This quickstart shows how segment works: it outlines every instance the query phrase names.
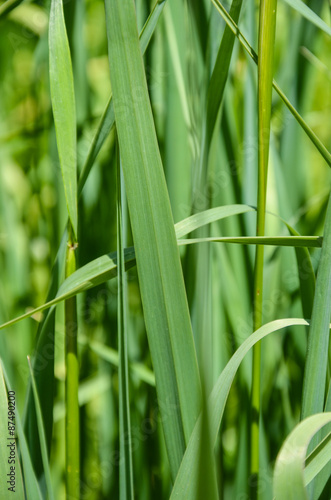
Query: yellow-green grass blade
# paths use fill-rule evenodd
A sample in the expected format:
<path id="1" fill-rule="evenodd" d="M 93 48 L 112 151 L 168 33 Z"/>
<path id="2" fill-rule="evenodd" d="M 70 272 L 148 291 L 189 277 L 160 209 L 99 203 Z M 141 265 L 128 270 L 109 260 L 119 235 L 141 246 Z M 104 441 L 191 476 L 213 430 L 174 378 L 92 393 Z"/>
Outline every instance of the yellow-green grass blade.
<path id="1" fill-rule="evenodd" d="M 314 11 L 310 9 L 308 5 L 301 0 L 284 0 L 288 5 L 294 9 L 309 21 L 314 24 L 323 31 L 331 37 L 331 29 Z"/>
<path id="2" fill-rule="evenodd" d="M 31 379 L 32 391 L 33 393 L 36 412 L 38 429 L 40 442 L 42 461 L 43 465 L 48 496 L 49 500 L 54 500 L 50 469 L 47 446 L 42 414 L 39 397 L 30 358 L 28 356 L 28 361 Z"/>
<path id="3" fill-rule="evenodd" d="M 23 429 L 20 416 L 16 409 L 15 416 L 15 421 L 17 436 L 19 441 L 20 451 L 22 459 L 22 463 L 24 475 L 24 483 L 26 494 L 27 500 L 43 500 L 42 494 L 39 487 L 38 482 L 33 466 L 30 454 L 30 452 Z M 1 361 L 1 368 L 2 368 L 7 387 L 12 391 L 12 386 L 9 382 L 8 376 Z"/>
<path id="4" fill-rule="evenodd" d="M 59 288 L 54 299 L 46 301 L 43 305 L 31 310 L 24 314 L 5 323 L 0 326 L 0 330 L 4 329 L 22 320 L 30 317 L 37 313 L 52 307 L 61 302 L 79 293 L 81 293 L 101 284 L 117 276 L 117 253 L 114 252 L 95 259 L 79 269 L 62 283 Z M 177 223 L 175 227 L 176 234 L 179 244 L 180 238 L 203 226 L 230 216 L 257 211 L 256 208 L 246 205 L 227 205 L 229 206 L 216 207 L 191 216 Z M 310 282 L 314 275 L 308 251 L 304 251 L 304 246 L 312 245 L 317 247 L 321 246 L 322 237 L 302 237 L 290 226 L 282 219 L 281 220 L 291 233 L 299 238 L 294 240 L 292 245 L 288 245 L 287 240 L 282 239 L 278 240 L 278 244 L 285 242 L 284 246 L 293 246 L 297 249 L 302 251 L 298 260 L 299 277 L 302 277 L 302 286 L 307 287 L 306 281 Z M 134 248 L 125 248 L 124 256 L 126 271 L 136 265 Z M 307 245 L 301 246 L 301 238 L 306 239 Z M 39 340 L 43 337 L 39 334 Z"/>
<path id="5" fill-rule="evenodd" d="M 331 154 L 313 131 L 308 125 L 283 92 L 275 81 L 273 81 L 273 87 L 297 121 L 311 141 L 323 157 L 329 166 L 331 167 Z M 258 64 L 258 56 L 237 25 L 220 2 L 219 0 L 211 0 L 214 5 L 227 24 L 236 35 L 242 46 L 255 63 Z"/>
<path id="6" fill-rule="evenodd" d="M 303 419 L 313 414 L 323 411 L 324 406 L 325 387 L 327 372 L 329 337 L 330 329 L 329 325 L 331 313 L 331 194 L 330 196 L 326 215 L 323 242 L 316 282 L 316 291 L 314 299 L 310 329 L 309 330 L 307 351 L 305 367 L 301 416 Z"/>
<path id="7" fill-rule="evenodd" d="M 305 462 L 304 479 L 304 484 L 307 485 L 321 472 L 327 464 L 330 468 L 331 454 L 331 432 L 329 432 L 320 443 L 316 446 L 314 450 L 310 453 Z"/>
<path id="8" fill-rule="evenodd" d="M 265 230 L 266 201 L 269 154 L 273 74 L 277 0 L 260 0 L 259 23 L 258 56 L 258 169 L 257 202 L 257 214 L 256 235 L 264 237 Z M 257 491 L 259 472 L 259 429 L 261 389 L 261 346 L 258 342 L 253 349 L 252 383 L 251 402 L 251 451 L 250 455 L 251 495 L 253 500 L 257 498 Z M 257 245 L 256 249 L 254 269 L 253 312 L 253 327 L 255 331 L 263 325 L 262 313 L 263 309 L 263 279 L 264 257 L 264 245 Z"/>
<path id="9" fill-rule="evenodd" d="M 10 12 L 16 7 L 20 5 L 24 0 L 6 0 L 0 7 L 0 18 L 7 15 Z"/>
<path id="10" fill-rule="evenodd" d="M 322 245 L 322 238 L 318 236 L 276 236 L 272 237 L 268 236 L 246 237 L 219 237 L 215 236 L 213 237 L 202 238 L 180 239 L 178 241 L 178 245 L 184 245 L 202 243 L 209 243 L 213 242 L 226 243 L 247 244 L 279 246 L 292 247 L 311 247 L 320 248 Z"/>
<path id="11" fill-rule="evenodd" d="M 317 432 L 324 426 L 331 422 L 331 412 L 319 413 L 306 418 L 298 424 L 285 441 L 277 457 L 274 474 L 274 494 L 276 500 L 285 498 L 290 499 L 308 499 L 308 495 L 305 488 L 304 467 L 307 450 L 310 442 Z"/>
<path id="12" fill-rule="evenodd" d="M 20 500 L 25 498 L 23 489 L 23 485 L 16 439 L 16 431 L 11 429 L 16 427 L 12 419 L 13 413 L 17 415 L 17 408 L 15 400 L 15 410 L 12 409 L 13 403 L 13 395 L 10 393 L 12 406 L 9 411 L 8 398 L 2 367 L 2 363 L 0 363 L 0 465 L 1 469 L 0 490 L 0 497 L 5 500 L 14 499 Z"/>
<path id="13" fill-rule="evenodd" d="M 112 96 L 110 96 L 92 141 L 79 178 L 78 187 L 78 195 L 82 192 L 84 186 L 95 160 L 111 130 L 114 124 L 115 119 L 112 98 Z M 165 4 L 166 0 L 156 2 L 140 34 L 140 45 L 142 53 L 144 54 L 149 44 Z"/>
<path id="14" fill-rule="evenodd" d="M 216 442 L 226 403 L 233 380 L 241 363 L 245 356 L 255 344 L 268 335 L 279 330 L 296 325 L 308 326 L 308 322 L 300 318 L 288 318 L 274 321 L 264 325 L 259 329 L 250 335 L 237 350 L 229 361 L 219 377 L 213 389 L 208 401 L 208 408 L 210 419 L 210 430 L 212 443 L 215 444 Z M 190 500 L 195 498 L 195 493 L 197 485 L 198 461 L 198 456 L 200 444 L 199 440 L 201 421 L 201 414 L 195 427 L 186 451 L 170 497 L 171 500 Z"/>
<path id="15" fill-rule="evenodd" d="M 49 59 L 50 81 L 51 97 L 56 134 L 58 151 L 61 167 L 68 213 L 74 232 L 77 239 L 77 182 L 76 117 L 74 88 L 72 68 L 69 45 L 66 30 L 63 9 L 62 0 L 52 0 L 49 23 Z"/>
<path id="16" fill-rule="evenodd" d="M 119 380 L 119 442 L 120 453 L 119 476 L 119 496 L 120 500 L 134 500 L 133 464 L 132 463 L 132 445 L 129 392 L 128 344 L 127 311 L 128 296 L 125 270 L 124 241 L 123 228 L 124 230 L 122 207 L 122 183 L 120 162 L 120 158 L 117 143 L 117 245 L 118 267 L 118 315 L 117 313 L 118 333 L 119 367 L 118 366 Z"/>
<path id="17" fill-rule="evenodd" d="M 200 410 L 200 381 L 180 261 L 169 200 L 154 125 L 141 52 L 139 46 L 134 4 L 129 0 L 123 2 L 106 0 L 105 4 L 111 79 L 116 123 L 136 255 L 139 281 L 145 321 L 153 363 L 159 400 L 172 406 L 173 411 L 164 422 L 164 432 L 172 475 L 176 475 L 182 456 Z"/>

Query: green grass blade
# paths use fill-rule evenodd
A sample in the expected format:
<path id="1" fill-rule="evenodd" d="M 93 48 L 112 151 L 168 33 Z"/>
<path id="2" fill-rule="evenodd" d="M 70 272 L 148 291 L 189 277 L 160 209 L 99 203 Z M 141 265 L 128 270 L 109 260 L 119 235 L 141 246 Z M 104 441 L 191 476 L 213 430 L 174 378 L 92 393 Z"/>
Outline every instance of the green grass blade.
<path id="1" fill-rule="evenodd" d="M 310 236 L 306 237 L 302 236 L 281 236 L 273 237 L 260 236 L 256 237 L 212 237 L 202 238 L 180 239 L 178 241 L 178 245 L 184 245 L 202 243 L 218 242 L 223 243 L 232 243 L 248 245 L 252 244 L 259 245 L 284 246 L 287 247 L 314 247 L 320 248 L 322 245 L 322 238 L 318 236 Z"/>
<path id="2" fill-rule="evenodd" d="M 99 123 L 98 127 L 91 144 L 83 167 L 79 178 L 78 187 L 78 195 L 82 192 L 84 186 L 95 160 L 111 130 L 114 124 L 115 120 L 112 98 L 111 95 Z M 160 16 L 163 10 L 166 0 L 156 2 L 140 34 L 140 45 L 142 53 L 145 53 L 158 22 Z"/>
<path id="3" fill-rule="evenodd" d="M 118 338 L 119 360 L 119 426 L 120 454 L 119 477 L 120 500 L 125 500 L 134 499 L 133 467 L 132 462 L 132 444 L 129 391 L 129 380 L 127 334 L 127 309 L 126 305 L 128 301 L 127 287 L 125 271 L 124 248 L 123 223 L 122 204 L 122 183 L 119 153 L 118 153 L 117 164 L 117 244 L 118 266 Z"/>
<path id="4" fill-rule="evenodd" d="M 331 454 L 331 431 L 325 437 L 316 447 L 310 454 L 307 458 L 305 462 L 304 479 L 304 484 L 306 485 L 310 483 L 322 470 L 328 463 L 330 468 Z"/>
<path id="5" fill-rule="evenodd" d="M 77 238 L 77 201 L 76 130 L 76 118 L 74 89 L 72 68 L 69 45 L 66 30 L 63 9 L 62 0 L 52 0 L 51 7 L 49 25 L 49 58 L 50 78 L 51 98 L 56 132 L 58 152 L 60 161 L 68 212 L 75 236 Z"/>
<path id="6" fill-rule="evenodd" d="M 273 87 L 297 121 L 311 141 L 323 157 L 329 166 L 331 167 L 331 154 L 317 136 L 308 125 L 283 92 L 275 81 L 273 81 Z M 227 24 L 237 36 L 241 44 L 248 54 L 257 65 L 258 63 L 258 57 L 252 46 L 251 46 L 238 27 L 226 10 L 218 0 L 212 0 L 212 2 Z"/>
<path id="7" fill-rule="evenodd" d="M 187 442 L 192 431 L 200 409 L 200 382 L 181 267 L 171 211 L 154 125 L 137 31 L 134 4 L 130 1 L 105 1 L 111 78 L 116 122 L 136 254 L 139 280 L 146 326 L 154 368 L 159 399 L 164 402 L 168 400 L 174 410 L 164 422 L 164 431 L 172 474 L 175 478 Z"/>
<path id="8" fill-rule="evenodd" d="M 24 433 L 23 428 L 20 416 L 17 410 L 15 413 L 15 420 L 17 436 L 19 441 L 21 455 L 24 475 L 24 483 L 26 494 L 27 500 L 43 500 L 42 494 L 39 487 L 38 482 L 33 466 L 28 445 Z M 1 364 L 1 368 L 2 368 L 7 387 L 12 391 L 12 387 L 9 381 L 8 376 L 6 372 L 2 363 Z"/>
<path id="9" fill-rule="evenodd" d="M 9 433 L 12 432 L 8 428 L 13 422 L 9 421 L 7 392 L 2 369 L 2 363 L 0 363 L 0 465 L 1 469 L 0 490 L 0 497 L 5 500 L 14 499 L 20 500 L 25 498 L 23 490 L 23 484 L 15 435 L 15 431 L 13 436 Z M 15 399 L 15 414 L 17 414 L 17 402 Z M 14 472 L 14 476 L 10 476 L 10 472 Z M 10 455 L 12 451 L 14 453 L 14 457 Z M 14 459 L 14 463 L 10 461 Z"/>
<path id="10" fill-rule="evenodd" d="M 265 229 L 266 196 L 269 153 L 272 94 L 273 71 L 277 0 L 266 1 L 260 0 L 259 22 L 258 63 L 258 172 L 257 215 L 256 236 L 264 236 Z M 259 470 L 259 427 L 261 390 L 260 392 L 261 376 L 261 347 L 259 343 L 253 348 L 252 386 L 251 442 L 250 466 L 251 480 L 251 495 L 253 500 L 257 497 Z M 253 325 L 255 331 L 263 325 L 262 313 L 263 309 L 263 279 L 264 257 L 264 246 L 258 245 L 256 250 L 254 270 Z"/>
<path id="11" fill-rule="evenodd" d="M 53 487 L 52 489 L 51 475 L 49 466 L 48 453 L 45 433 L 42 414 L 39 397 L 30 358 L 28 356 L 28 361 L 31 379 L 32 389 L 33 393 L 37 417 L 37 421 L 39 434 L 41 450 L 42 460 L 43 464 L 48 496 L 50 500 L 54 500 Z"/>
<path id="12" fill-rule="evenodd" d="M 319 28 L 331 37 L 331 29 L 314 11 L 310 9 L 308 5 L 301 0 L 284 0 L 288 5 L 294 9 L 309 21 Z"/>
<path id="13" fill-rule="evenodd" d="M 304 464 L 309 443 L 317 432 L 325 425 L 331 422 L 331 413 L 320 413 L 309 417 L 298 424 L 285 441 L 276 460 L 274 475 L 274 492 L 276 500 L 286 498 L 290 500 L 305 499 L 309 499 L 305 488 L 304 471 Z"/>
<path id="14" fill-rule="evenodd" d="M 212 443 L 215 444 L 216 442 L 226 403 L 233 380 L 241 363 L 245 356 L 254 345 L 268 335 L 281 329 L 296 325 L 308 326 L 308 322 L 300 318 L 292 318 L 273 321 L 264 325 L 258 330 L 250 335 L 237 350 L 229 361 L 219 377 L 213 389 L 208 401 L 208 406 L 210 418 L 210 430 Z M 194 499 L 195 492 L 197 487 L 198 458 L 200 444 L 199 441 L 201 421 L 201 415 L 192 434 L 190 441 L 187 448 L 170 497 L 171 500 L 189 500 Z"/>
<path id="15" fill-rule="evenodd" d="M 228 79 L 229 70 L 233 49 L 235 38 L 235 36 L 227 24 L 226 26 L 218 52 L 215 64 L 208 88 L 207 95 L 207 144 L 209 148 L 217 118 L 219 112 L 223 97 L 226 83 Z M 229 14 L 233 20 L 237 23 L 240 15 L 242 4 L 242 0 L 233 0 L 231 6 Z"/>
<path id="16" fill-rule="evenodd" d="M 331 313 L 331 194 L 330 196 L 326 215 L 323 242 L 316 283 L 316 291 L 314 299 L 311 325 L 309 331 L 307 353 L 305 366 L 303 392 L 301 417 L 303 419 L 313 414 L 323 411 L 324 404 L 325 387 L 327 372 L 329 337 L 329 325 Z"/>

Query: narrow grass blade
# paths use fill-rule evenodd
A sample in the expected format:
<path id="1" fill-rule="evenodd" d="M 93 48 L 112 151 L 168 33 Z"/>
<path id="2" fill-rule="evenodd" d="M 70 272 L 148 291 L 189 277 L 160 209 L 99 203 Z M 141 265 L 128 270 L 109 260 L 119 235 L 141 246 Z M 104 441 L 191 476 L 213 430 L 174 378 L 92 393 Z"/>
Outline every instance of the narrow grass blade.
<path id="1" fill-rule="evenodd" d="M 307 458 L 305 462 L 304 479 L 304 484 L 307 485 L 319 474 L 326 465 L 330 466 L 331 456 L 331 431 L 325 437 L 316 447 L 310 454 Z"/>
<path id="2" fill-rule="evenodd" d="M 326 215 L 323 242 L 316 282 L 316 291 L 314 299 L 310 330 L 309 331 L 307 353 L 305 366 L 301 417 L 303 419 L 313 414 L 323 411 L 324 405 L 325 386 L 327 373 L 328 354 L 331 307 L 331 194 L 330 196 Z"/>
<path id="3" fill-rule="evenodd" d="M 114 124 L 115 120 L 112 98 L 111 95 L 104 111 L 93 139 L 78 182 L 78 195 L 82 192 L 84 186 L 92 167 L 101 148 L 109 134 Z M 150 42 L 160 16 L 163 10 L 166 0 L 156 2 L 140 34 L 140 45 L 142 54 L 144 54 Z"/>
<path id="4" fill-rule="evenodd" d="M 119 430 L 120 452 L 119 478 L 120 500 L 134 500 L 133 466 L 132 463 L 132 442 L 130 412 L 129 387 L 128 353 L 127 342 L 127 309 L 126 305 L 128 300 L 125 270 L 123 225 L 122 208 L 122 184 L 119 152 L 117 152 L 117 242 L 118 268 L 118 338 L 119 360 Z"/>
<path id="5" fill-rule="evenodd" d="M 226 26 L 218 52 L 212 75 L 209 84 L 207 94 L 207 147 L 209 148 L 217 118 L 219 112 L 223 97 L 226 83 L 228 79 L 230 65 L 235 38 L 234 34 L 228 26 Z M 242 0 L 233 0 L 231 6 L 229 14 L 233 20 L 237 23 L 240 15 L 242 4 Z"/>
<path id="6" fill-rule="evenodd" d="M 289 247 L 315 247 L 320 248 L 322 245 L 322 238 L 318 236 L 312 236 L 308 237 L 300 236 L 283 236 L 273 237 L 260 236 L 256 237 L 215 237 L 203 238 L 181 239 L 178 240 L 178 245 L 184 245 L 202 243 L 220 242 L 221 243 L 234 243 L 248 245 L 250 244 L 261 245 L 284 246 Z"/>
<path id="7" fill-rule="evenodd" d="M 6 388 L 2 368 L 2 363 L 0 363 L 0 465 L 1 469 L 0 492 L 0 497 L 5 500 L 14 499 L 20 500 L 24 499 L 23 484 L 15 435 L 15 430 L 10 430 L 16 427 L 14 417 L 17 413 L 17 408 L 14 404 L 15 410 L 9 409 Z"/>
<path id="8" fill-rule="evenodd" d="M 69 500 L 72 498 L 79 498 L 80 492 L 80 446 L 78 390 L 79 384 L 79 367 L 77 343 L 78 330 L 77 315 L 77 303 L 76 296 L 72 296 L 65 301 L 65 365 L 66 369 L 65 388 L 66 420 L 65 430 L 66 466 L 66 498 Z M 76 255 L 75 257 L 76 245 L 72 239 L 72 235 L 70 230 L 66 256 L 65 277 L 68 278 L 76 271 Z"/>
<path id="9" fill-rule="evenodd" d="M 210 416 L 210 426 L 212 443 L 215 444 L 216 442 L 226 403 L 233 380 L 241 363 L 245 356 L 254 345 L 268 335 L 279 330 L 296 325 L 308 326 L 308 322 L 300 318 L 292 318 L 273 321 L 264 325 L 258 330 L 250 335 L 237 350 L 229 361 L 219 377 L 213 389 L 208 401 L 208 409 Z M 171 500 L 190 500 L 195 498 L 195 493 L 197 486 L 198 458 L 199 449 L 200 445 L 199 438 L 201 430 L 201 414 L 195 427 L 186 451 L 171 494 Z"/>
<path id="10" fill-rule="evenodd" d="M 277 0 L 261 0 L 260 4 L 259 19 L 258 64 L 258 172 L 257 215 L 256 236 L 264 236 L 265 228 L 266 199 L 269 155 L 270 130 L 274 52 Z M 257 492 L 259 472 L 259 436 L 261 368 L 261 347 L 258 342 L 253 350 L 252 385 L 251 402 L 252 406 L 251 423 L 251 452 L 250 456 L 251 496 L 253 500 L 258 496 Z M 259 244 L 256 248 L 254 271 L 253 316 L 253 327 L 255 331 L 263 325 L 262 313 L 263 309 L 263 283 L 264 247 Z"/>
<path id="11" fill-rule="evenodd" d="M 284 103 L 295 118 L 306 134 L 331 168 L 331 154 L 294 107 L 275 81 L 273 81 L 273 86 L 276 91 Z M 258 63 L 258 57 L 252 46 L 249 43 L 242 33 L 237 25 L 220 2 L 219 0 L 211 0 L 220 14 L 228 25 L 236 35 L 241 44 L 248 54 L 257 65 Z"/>
<path id="12" fill-rule="evenodd" d="M 49 499 L 54 500 L 54 496 L 52 486 L 48 455 L 45 433 L 42 414 L 38 393 L 33 371 L 29 356 L 28 361 L 31 379 L 32 389 L 33 392 L 36 411 L 38 428 L 40 441 L 41 451 L 43 465 L 45 477 L 47 489 Z"/>
<path id="13" fill-rule="evenodd" d="M 182 457 L 200 409 L 200 382 L 184 284 L 170 205 L 151 110 L 141 52 L 139 47 L 134 5 L 130 0 L 105 0 L 111 80 L 117 129 L 136 254 L 138 273 L 146 326 L 153 363 L 159 400 L 173 409 L 162 422 L 173 479 L 176 476 Z"/>
<path id="14" fill-rule="evenodd" d="M 309 499 L 305 488 L 304 471 L 304 466 L 307 450 L 310 442 L 315 434 L 325 425 L 331 422 L 331 413 L 319 413 L 307 418 L 298 424 L 288 437 L 284 443 L 277 458 L 274 473 L 274 494 L 276 500 L 286 498 L 290 500 L 305 499 Z"/>
<path id="15" fill-rule="evenodd" d="M 77 191 L 76 152 L 76 121 L 75 100 L 72 68 L 69 45 L 66 30 L 63 9 L 62 0 L 52 0 L 51 7 L 49 25 L 49 56 L 50 78 L 51 97 L 56 133 L 58 151 L 61 167 L 68 212 L 75 236 L 77 239 Z"/>
<path id="16" fill-rule="evenodd" d="M 15 422 L 17 435 L 19 442 L 23 468 L 24 476 L 24 483 L 26 494 L 27 500 L 43 500 L 42 494 L 39 487 L 38 482 L 33 466 L 27 441 L 26 440 L 21 421 L 18 411 L 16 409 L 15 416 Z M 12 391 L 12 387 L 9 381 L 8 376 L 1 361 L 1 368 L 2 368 L 7 387 Z"/>
<path id="17" fill-rule="evenodd" d="M 284 0 L 288 5 L 294 9 L 309 21 L 319 28 L 331 37 L 331 29 L 315 12 L 310 9 L 308 5 L 301 0 Z"/>

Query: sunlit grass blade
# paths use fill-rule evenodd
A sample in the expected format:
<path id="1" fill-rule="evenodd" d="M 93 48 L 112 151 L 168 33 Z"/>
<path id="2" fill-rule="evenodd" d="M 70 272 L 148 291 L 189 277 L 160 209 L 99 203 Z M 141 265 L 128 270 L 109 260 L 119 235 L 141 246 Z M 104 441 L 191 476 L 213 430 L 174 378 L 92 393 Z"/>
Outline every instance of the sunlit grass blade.
<path id="1" fill-rule="evenodd" d="M 310 483 L 323 469 L 328 464 L 330 468 L 331 452 L 331 431 L 325 437 L 316 447 L 310 454 L 307 458 L 305 462 L 304 479 L 304 484 L 306 485 Z"/>
<path id="2" fill-rule="evenodd" d="M 256 236 L 265 236 L 265 223 L 266 201 L 269 153 L 272 92 L 275 35 L 276 27 L 276 16 L 277 0 L 266 1 L 261 0 L 260 4 L 259 19 L 258 64 L 258 158 L 257 215 Z M 261 396 L 260 388 L 261 380 L 261 346 L 258 342 L 253 349 L 252 383 L 251 402 L 251 451 L 250 455 L 251 495 L 253 500 L 257 497 L 257 493 L 259 473 L 259 427 Z M 264 257 L 264 247 L 259 244 L 256 248 L 254 271 L 253 316 L 253 329 L 256 330 L 263 325 L 263 279 Z"/>
<path id="3" fill-rule="evenodd" d="M 301 0 L 284 0 L 287 4 L 298 12 L 309 21 L 314 24 L 323 31 L 331 37 L 331 29 L 314 11 L 310 9 L 308 5 Z"/>
<path id="4" fill-rule="evenodd" d="M 322 238 L 317 236 L 306 237 L 302 236 L 281 236 L 269 237 L 265 236 L 249 237 L 221 237 L 213 236 L 215 237 L 202 238 L 180 239 L 178 241 L 178 245 L 185 245 L 201 243 L 209 243 L 213 242 L 226 243 L 234 243 L 248 245 L 254 244 L 258 245 L 285 246 L 286 247 L 315 247 L 320 248 L 322 245 Z"/>
<path id="5" fill-rule="evenodd" d="M 75 236 L 77 239 L 77 177 L 76 154 L 76 117 L 74 87 L 70 52 L 64 18 L 62 0 L 52 0 L 51 5 L 49 28 L 49 56 L 50 78 L 51 98 L 56 132 L 58 152 L 60 161 L 68 212 Z"/>
<path id="6" fill-rule="evenodd" d="M 208 401 L 208 408 L 210 417 L 211 441 L 215 444 L 224 412 L 225 406 L 233 380 L 241 363 L 245 356 L 254 345 L 268 335 L 281 329 L 296 325 L 308 326 L 308 322 L 300 318 L 285 319 L 273 321 L 264 325 L 258 330 L 250 335 L 237 350 L 231 358 L 217 380 Z M 198 451 L 200 447 L 199 436 L 200 436 L 201 416 L 200 416 L 192 434 L 190 441 L 187 448 L 171 494 L 171 500 L 182 500 L 182 498 L 189 500 L 194 499 L 197 486 Z"/>
<path id="7" fill-rule="evenodd" d="M 42 414 L 40 403 L 34 376 L 33 370 L 31 364 L 29 356 L 28 361 L 30 371 L 32 388 L 33 393 L 36 412 L 40 443 L 42 459 L 48 496 L 49 500 L 54 500 L 53 487 L 52 489 L 51 475 L 49 465 L 48 453 L 45 433 Z"/>
<path id="8" fill-rule="evenodd" d="M 286 498 L 290 500 L 303 499 L 308 499 L 308 495 L 305 488 L 304 471 L 304 466 L 307 450 L 310 442 L 315 434 L 325 425 L 331 422 L 331 413 L 319 413 L 307 418 L 298 424 L 285 441 L 277 457 L 274 474 L 274 494 L 276 500 Z"/>
<path id="9" fill-rule="evenodd" d="M 273 81 L 273 87 L 276 91 L 304 131 L 330 167 L 331 167 L 331 154 L 313 131 L 295 108 L 275 81 Z M 241 44 L 248 54 L 257 65 L 258 63 L 258 57 L 252 46 L 249 43 L 242 33 L 237 25 L 230 16 L 219 0 L 211 0 L 220 14 L 228 25 L 236 35 Z"/>
<path id="10" fill-rule="evenodd" d="M 175 478 L 187 442 L 192 431 L 200 409 L 200 382 L 179 255 L 171 212 L 148 94 L 141 52 L 139 47 L 134 5 L 128 0 L 124 2 L 105 0 L 110 68 L 116 123 L 137 261 L 138 273 L 146 326 L 155 374 L 158 394 L 161 401 L 168 401 L 174 410 L 163 423 L 165 437 L 172 474 Z"/>

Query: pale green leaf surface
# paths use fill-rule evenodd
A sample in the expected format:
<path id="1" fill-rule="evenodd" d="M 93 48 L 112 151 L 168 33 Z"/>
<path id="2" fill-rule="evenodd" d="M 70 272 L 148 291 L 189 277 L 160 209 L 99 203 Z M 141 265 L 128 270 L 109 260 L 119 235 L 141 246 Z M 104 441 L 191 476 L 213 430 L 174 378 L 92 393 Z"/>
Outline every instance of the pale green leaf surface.
<path id="1" fill-rule="evenodd" d="M 301 0 L 284 0 L 288 5 L 294 9 L 309 21 L 319 28 L 331 37 L 331 29 L 314 11 L 310 9 L 308 5 Z"/>
<path id="2" fill-rule="evenodd" d="M 282 500 L 285 498 L 289 500 L 308 499 L 307 493 L 305 489 L 304 472 L 304 467 L 306 455 L 309 443 L 315 434 L 325 425 L 331 422 L 331 413 L 320 413 L 309 417 L 298 424 L 285 441 L 277 458 L 274 473 L 274 492 L 276 500 Z"/>
<path id="3" fill-rule="evenodd" d="M 49 64 L 50 78 L 51 98 L 56 132 L 57 144 L 69 217 L 76 237 L 77 239 L 77 196 L 76 121 L 75 100 L 72 67 L 69 47 L 64 18 L 62 0 L 52 0 L 49 23 Z"/>
<path id="4" fill-rule="evenodd" d="M 249 336 L 238 349 L 229 361 L 219 377 L 213 389 L 208 401 L 208 409 L 210 418 L 211 440 L 215 444 L 228 395 L 233 381 L 239 367 L 244 357 L 257 342 L 271 333 L 284 328 L 296 325 L 308 325 L 307 320 L 294 318 L 292 319 L 284 319 L 273 321 L 265 325 Z M 199 441 L 201 421 L 201 415 L 192 434 L 190 441 L 187 448 L 171 494 L 171 500 L 189 500 L 193 500 L 197 486 L 198 466 L 198 461 L 197 459 L 200 445 Z"/>

